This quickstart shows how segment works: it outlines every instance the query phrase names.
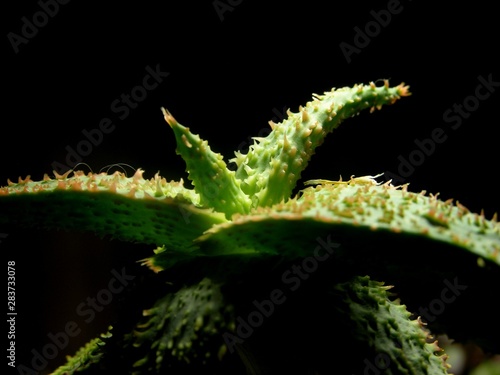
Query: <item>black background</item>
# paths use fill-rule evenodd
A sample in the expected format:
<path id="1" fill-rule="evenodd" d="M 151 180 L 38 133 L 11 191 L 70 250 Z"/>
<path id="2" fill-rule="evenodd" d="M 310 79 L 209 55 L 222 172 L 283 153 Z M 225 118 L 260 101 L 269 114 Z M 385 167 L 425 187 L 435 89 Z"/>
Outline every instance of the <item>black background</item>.
<path id="1" fill-rule="evenodd" d="M 499 92 L 494 92 L 454 131 L 443 118 L 444 112 L 474 93 L 480 76 L 500 81 L 496 55 L 499 46 L 497 10 L 480 2 L 431 5 L 401 0 L 398 14 L 393 14 L 390 21 L 348 62 L 339 45 L 343 42 L 354 45 L 355 27 L 362 29 L 374 19 L 371 11 L 386 9 L 392 2 L 328 4 L 314 1 L 270 2 L 248 1 L 234 2 L 231 10 L 218 15 L 213 1 L 193 2 L 68 2 L 26 43 L 20 45 L 17 54 L 8 38 L 9 33 L 21 34 L 23 16 L 30 20 L 41 7 L 35 0 L 2 10 L 3 109 L 0 142 L 0 186 L 27 174 L 36 180 L 51 172 L 53 161 L 64 163 L 68 146 L 75 147 L 83 139 L 82 130 L 96 128 L 102 118 L 111 117 L 116 128 L 82 160 L 95 171 L 118 162 L 144 169 L 148 178 L 158 171 L 169 180 L 185 177 L 184 163 L 175 153 L 175 140 L 159 109 L 166 106 L 179 121 L 208 141 L 213 149 L 230 159 L 234 150 L 247 148 L 250 136 L 255 136 L 286 107 L 293 111 L 310 100 L 312 93 L 388 78 L 392 84 L 407 83 L 413 95 L 372 114 L 366 112 L 345 122 L 317 151 L 302 179 L 318 178 L 333 179 L 389 172 L 398 173 L 399 155 L 406 157 L 417 148 L 414 141 L 429 138 L 433 129 L 442 128 L 449 137 L 406 178 L 412 191 L 440 192 L 441 199 L 455 198 L 474 212 L 483 209 L 489 219 L 500 207 L 498 183 L 498 118 Z M 107 286 L 111 270 L 126 267 L 132 275 L 144 271 L 133 262 L 149 254 L 150 248 L 100 240 L 88 234 L 18 230 L 1 239 L 0 250 L 4 257 L 17 262 L 17 363 L 29 364 L 32 349 L 40 350 L 48 341 L 46 334 L 59 332 L 72 319 L 86 332 L 72 339 L 67 347 L 46 368 L 56 367 L 79 346 L 105 329 L 114 313 L 110 305 L 88 325 L 75 313 L 75 307 Z M 147 66 L 156 67 L 170 75 L 121 121 L 109 105 L 142 82 Z"/>

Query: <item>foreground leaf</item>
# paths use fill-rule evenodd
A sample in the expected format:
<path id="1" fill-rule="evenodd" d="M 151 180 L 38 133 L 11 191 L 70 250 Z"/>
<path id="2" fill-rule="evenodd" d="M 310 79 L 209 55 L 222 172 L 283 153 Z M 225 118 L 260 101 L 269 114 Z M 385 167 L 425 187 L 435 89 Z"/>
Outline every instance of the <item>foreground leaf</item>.
<path id="1" fill-rule="evenodd" d="M 134 176 L 129 178 L 118 172 L 111 175 L 75 172 L 73 177 L 61 176 L 51 179 L 47 176 L 41 182 L 33 182 L 28 178 L 0 189 L 0 224 L 50 230 L 57 229 L 87 231 L 106 238 L 160 246 L 164 245 L 179 252 L 189 252 L 194 248 L 192 240 L 211 226 L 225 221 L 224 217 L 210 209 L 199 206 L 199 196 L 191 190 L 184 188 L 182 182 L 168 182 L 157 174 L 154 178 L 147 180 L 142 177 L 143 172 L 139 169 Z"/>

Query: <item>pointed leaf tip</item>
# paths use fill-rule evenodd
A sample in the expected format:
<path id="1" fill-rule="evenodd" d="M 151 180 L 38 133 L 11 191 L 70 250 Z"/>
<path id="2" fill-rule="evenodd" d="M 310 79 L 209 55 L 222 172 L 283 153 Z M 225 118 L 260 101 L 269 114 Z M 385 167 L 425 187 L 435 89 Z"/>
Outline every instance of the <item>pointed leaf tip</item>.
<path id="1" fill-rule="evenodd" d="M 168 110 L 163 107 L 161 107 L 161 110 L 164 116 L 165 121 L 169 124 L 170 127 L 172 127 L 177 124 L 178 124 L 174 117 L 172 115 Z"/>

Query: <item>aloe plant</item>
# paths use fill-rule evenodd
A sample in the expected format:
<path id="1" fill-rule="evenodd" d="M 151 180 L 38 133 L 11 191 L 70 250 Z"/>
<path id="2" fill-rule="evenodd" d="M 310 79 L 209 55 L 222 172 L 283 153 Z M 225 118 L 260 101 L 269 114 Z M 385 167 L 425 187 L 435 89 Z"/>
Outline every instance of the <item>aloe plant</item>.
<path id="1" fill-rule="evenodd" d="M 448 374 L 450 365 L 435 336 L 443 333 L 460 342 L 473 342 L 489 353 L 500 353 L 498 318 L 494 306 L 500 279 L 500 224 L 471 211 L 457 201 L 440 199 L 437 194 L 411 191 L 408 183 L 397 187 L 377 174 L 330 181 L 322 179 L 306 181 L 302 190 L 293 192 L 317 147 L 344 120 L 368 108 L 372 112 L 411 94 L 405 84 L 391 87 L 386 80 L 383 85 L 359 84 L 312 96 L 312 100 L 279 123 L 269 122 L 272 130 L 267 137 L 257 138 L 246 154 L 236 151 L 230 169 L 221 154 L 212 151 L 207 142 L 179 123 L 169 111 L 162 108 L 164 117 L 176 137 L 177 152 L 184 160 L 193 188 L 184 187 L 183 181 L 168 181 L 158 174 L 146 179 L 141 168 L 131 178 L 118 171 L 112 174 L 71 171 L 33 182 L 29 176 L 0 188 L 0 225 L 88 231 L 104 238 L 151 245 L 151 256 L 139 261 L 151 269 L 151 277 L 157 288 L 154 293 L 147 282 L 140 291 L 155 298 L 137 314 L 130 307 L 142 300 L 132 293 L 123 308 L 123 318 L 72 356 L 54 374 L 109 372 L 123 373 L 278 374 L 322 374 L 337 373 L 362 374 Z"/>

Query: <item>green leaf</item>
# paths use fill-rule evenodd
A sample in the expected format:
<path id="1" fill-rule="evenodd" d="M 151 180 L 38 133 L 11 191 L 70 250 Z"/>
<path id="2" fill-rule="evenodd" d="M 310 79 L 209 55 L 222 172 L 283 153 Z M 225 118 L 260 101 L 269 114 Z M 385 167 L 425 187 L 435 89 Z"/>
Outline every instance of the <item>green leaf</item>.
<path id="1" fill-rule="evenodd" d="M 178 123 L 168 111 L 162 108 L 166 120 L 173 130 L 177 141 L 177 153 L 182 156 L 186 164 L 189 175 L 189 179 L 192 180 L 196 191 L 201 196 L 201 203 L 216 210 L 216 211 L 225 213 L 228 219 L 235 213 L 246 213 L 250 210 L 252 203 L 249 197 L 240 189 L 240 182 L 235 177 L 235 172 L 228 169 L 221 155 L 212 151 L 206 140 L 201 140 L 199 136 L 191 133 L 189 128 L 185 127 Z"/>
<path id="2" fill-rule="evenodd" d="M 365 109 L 380 109 L 383 105 L 392 104 L 401 97 L 410 95 L 408 87 L 403 84 L 390 88 L 387 80 L 382 87 L 378 87 L 373 83 L 366 85 L 360 84 L 352 87 L 335 88 L 321 95 L 314 95 L 314 99 L 309 102 L 296 113 L 288 111 L 288 118 L 277 124 L 271 123 L 272 131 L 266 138 L 254 138 L 255 142 L 245 156 L 237 152 L 233 160 L 238 166 L 236 177 L 242 181 L 242 188 L 244 192 L 258 202 L 258 206 L 269 206 L 290 198 L 291 193 L 317 147 L 321 145 L 327 135 L 340 125 L 344 120 L 357 114 Z"/>
<path id="3" fill-rule="evenodd" d="M 118 172 L 111 175 L 75 172 L 73 177 L 57 175 L 56 179 L 50 179 L 46 175 L 43 181 L 33 182 L 28 178 L 0 189 L 0 224 L 33 227 L 39 229 L 61 229 L 87 231 L 106 238 L 161 246 L 165 245 L 168 249 L 180 252 L 189 252 L 195 249 L 191 241 L 213 225 L 225 221 L 224 216 L 198 204 L 199 198 L 196 193 L 183 187 L 182 182 L 168 182 L 157 174 L 150 180 L 142 178 L 142 171 L 138 170 L 134 176 L 129 178 Z"/>
<path id="4" fill-rule="evenodd" d="M 73 356 L 69 356 L 66 363 L 55 370 L 51 375 L 69 375 L 80 372 L 84 372 L 93 367 L 99 364 L 104 353 L 103 348 L 106 345 L 104 339 L 108 338 L 111 334 L 107 333 L 98 338 L 93 339 L 79 349 Z"/>
<path id="5" fill-rule="evenodd" d="M 471 212 L 458 202 L 442 201 L 435 195 L 427 195 L 408 191 L 408 185 L 394 186 L 389 183 L 379 184 L 370 175 L 345 181 L 327 183 L 304 189 L 298 197 L 270 207 L 254 209 L 249 215 L 234 216 L 233 221 L 216 225 L 196 240 L 201 255 L 223 255 L 255 253 L 278 255 L 288 258 L 309 256 L 310 247 L 299 245 L 314 238 L 319 235 L 334 234 L 340 243 L 362 246 L 380 234 L 388 240 L 411 240 L 415 237 L 452 246 L 477 256 L 483 262 L 493 262 L 500 266 L 500 223 Z M 305 229 L 298 231 L 292 230 L 298 225 Z"/>
<path id="6" fill-rule="evenodd" d="M 448 374 L 447 370 L 450 366 L 446 362 L 447 356 L 443 353 L 436 340 L 431 338 L 429 332 L 424 329 L 424 324 L 419 320 L 410 320 L 411 313 L 406 310 L 406 306 L 400 304 L 398 300 L 392 300 L 389 292 L 390 286 L 385 286 L 383 282 L 372 281 L 368 276 L 359 276 L 348 282 L 338 285 L 334 289 L 341 292 L 347 307 L 345 312 L 353 322 L 352 333 L 355 337 L 369 345 L 373 355 L 365 359 L 365 373 L 381 371 L 389 375 L 396 374 L 421 375 L 421 374 L 436 375 Z"/>

